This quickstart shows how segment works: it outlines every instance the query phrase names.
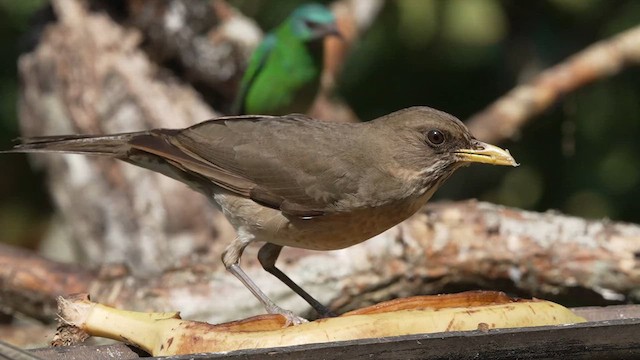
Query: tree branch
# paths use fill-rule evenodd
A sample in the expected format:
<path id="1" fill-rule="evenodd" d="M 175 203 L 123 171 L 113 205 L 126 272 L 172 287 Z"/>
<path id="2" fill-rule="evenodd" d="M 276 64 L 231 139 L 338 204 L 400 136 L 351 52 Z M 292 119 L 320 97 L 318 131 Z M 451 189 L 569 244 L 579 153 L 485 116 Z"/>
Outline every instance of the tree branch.
<path id="1" fill-rule="evenodd" d="M 552 212 L 538 213 L 513 209 L 474 201 L 430 205 L 407 221 L 360 245 L 334 252 L 315 252 L 286 248 L 278 266 L 323 302 L 342 312 L 392 298 L 482 288 L 508 290 L 520 295 L 556 300 L 572 298 L 572 305 L 620 303 L 640 299 L 637 285 L 640 281 L 640 226 L 608 221 L 589 221 Z M 185 318 L 219 322 L 264 313 L 262 307 L 226 270 L 205 264 L 187 264 L 183 267 L 168 269 L 162 274 L 144 277 L 129 273 L 118 267 L 107 267 L 98 273 L 49 261 L 5 247 L 0 247 L 0 261 L 5 265 L 0 271 L 2 302 L 34 317 L 32 298 L 45 305 L 35 317 L 51 317 L 55 296 L 88 291 L 95 301 L 131 310 L 181 311 Z M 250 250 L 247 259 L 252 259 L 245 270 L 282 305 L 301 313 L 308 311 L 308 306 L 287 288 L 261 269 Z"/>
<path id="2" fill-rule="evenodd" d="M 604 40 L 594 44 L 557 65 L 545 70 L 526 83 L 519 85 L 482 111 L 472 117 L 466 122 L 472 133 L 479 139 L 492 143 L 496 143 L 513 137 L 526 122 L 547 109 L 564 95 L 594 81 L 615 75 L 628 66 L 640 63 L 640 25 L 608 39 Z"/>

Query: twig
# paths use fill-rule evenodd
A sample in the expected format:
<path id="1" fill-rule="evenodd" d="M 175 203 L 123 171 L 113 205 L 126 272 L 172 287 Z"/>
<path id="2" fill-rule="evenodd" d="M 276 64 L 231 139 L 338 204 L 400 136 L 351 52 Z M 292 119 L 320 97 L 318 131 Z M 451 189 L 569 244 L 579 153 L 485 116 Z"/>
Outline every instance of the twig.
<path id="1" fill-rule="evenodd" d="M 627 66 L 636 64 L 640 62 L 640 26 L 636 26 L 620 34 L 592 45 L 563 62 L 544 71 L 525 84 L 519 85 L 479 113 L 470 118 L 467 123 L 472 133 L 482 140 L 494 143 L 513 137 L 523 125 L 533 117 L 547 109 L 564 95 L 596 80 L 614 75 L 618 73 Z"/>

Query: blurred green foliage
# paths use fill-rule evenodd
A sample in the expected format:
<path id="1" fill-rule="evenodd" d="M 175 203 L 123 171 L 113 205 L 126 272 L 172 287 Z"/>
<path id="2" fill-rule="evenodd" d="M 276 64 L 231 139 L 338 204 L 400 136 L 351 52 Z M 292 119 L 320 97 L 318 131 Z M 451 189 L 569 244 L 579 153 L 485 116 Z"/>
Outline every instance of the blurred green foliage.
<path id="1" fill-rule="evenodd" d="M 340 80 L 340 94 L 354 109 L 362 119 L 369 119 L 411 105 L 428 105 L 451 113 L 464 119 L 479 111 L 520 82 L 595 42 L 640 24 L 640 2 L 632 0 L 542 0 L 538 1 L 458 0 L 397 0 L 386 2 L 376 22 L 353 51 Z M 580 216 L 640 222 L 640 82 L 640 68 L 630 68 L 615 77 L 594 83 L 566 96 L 560 103 L 528 124 L 517 139 L 504 144 L 523 166 L 515 169 L 483 166 L 473 166 L 457 173 L 435 196 L 440 199 L 464 199 L 473 197 L 502 204 L 541 211 L 555 209 Z M 0 181 L 0 226 L 3 230 L 0 240 L 26 241 L 34 223 L 38 224 L 48 212 L 47 197 L 34 177 L 27 172 L 23 158 L 3 156 L 1 160 L 4 174 Z M 17 136 L 16 113 L 16 64 L 19 36 L 27 30 L 27 17 L 42 1 L 5 1 L 0 1 L 0 35 L 4 50 L 0 56 L 3 65 L 0 69 L 0 139 L 6 148 L 11 138 Z M 291 0 L 268 1 L 232 0 L 231 3 L 256 20 L 264 30 L 272 29 L 302 2 Z M 14 228 L 6 232 L 7 223 Z"/>

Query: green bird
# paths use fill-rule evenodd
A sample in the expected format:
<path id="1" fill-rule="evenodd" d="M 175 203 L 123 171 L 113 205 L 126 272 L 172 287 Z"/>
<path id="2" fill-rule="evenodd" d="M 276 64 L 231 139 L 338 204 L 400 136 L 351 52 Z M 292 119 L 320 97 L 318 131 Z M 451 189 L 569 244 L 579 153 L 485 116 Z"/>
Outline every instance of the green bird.
<path id="1" fill-rule="evenodd" d="M 298 8 L 280 25 L 272 32 L 268 34 L 251 56 L 247 69 L 242 79 L 240 89 L 233 107 L 233 114 L 256 114 L 285 115 L 291 113 L 304 113 L 309 109 L 318 91 L 323 64 L 323 39 L 330 35 L 341 36 L 337 29 L 335 17 L 327 7 L 319 4 L 307 4 Z"/>

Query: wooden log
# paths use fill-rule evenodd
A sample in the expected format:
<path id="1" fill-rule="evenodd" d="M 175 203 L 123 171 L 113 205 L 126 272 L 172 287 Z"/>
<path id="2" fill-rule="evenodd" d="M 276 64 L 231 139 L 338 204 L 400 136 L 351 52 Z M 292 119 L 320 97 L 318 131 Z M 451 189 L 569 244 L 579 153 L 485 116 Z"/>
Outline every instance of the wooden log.
<path id="1" fill-rule="evenodd" d="M 340 312 L 394 298 L 481 288 L 496 290 L 507 290 L 525 297 L 532 296 L 557 301 L 570 299 L 575 304 L 591 305 L 638 301 L 638 285 L 640 277 L 637 255 L 640 251 L 640 226 L 606 221 L 589 221 L 552 212 L 536 213 L 472 201 L 454 203 L 432 204 L 405 222 L 373 239 L 352 248 L 330 252 L 316 252 L 288 249 L 283 252 L 282 269 L 321 300 Z M 262 307 L 233 277 L 214 265 L 193 263 L 167 270 L 161 274 L 142 276 L 130 273 L 119 267 L 108 267 L 97 273 L 40 259 L 23 262 L 24 257 L 32 259 L 36 255 L 16 255 L 16 251 L 0 249 L 0 258 L 6 265 L 0 272 L 2 303 L 14 305 L 14 310 L 30 314 L 24 294 L 43 303 L 53 303 L 56 296 L 76 292 L 89 292 L 95 301 L 122 308 L 145 311 L 181 311 L 185 318 L 219 322 L 264 313 Z M 282 304 L 300 313 L 308 311 L 308 306 L 275 278 L 263 271 L 254 259 L 246 270 Z M 52 316 L 50 312 L 31 316 Z"/>

